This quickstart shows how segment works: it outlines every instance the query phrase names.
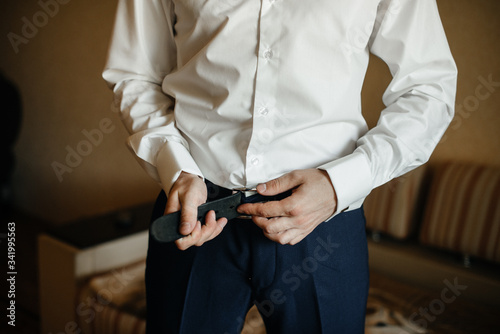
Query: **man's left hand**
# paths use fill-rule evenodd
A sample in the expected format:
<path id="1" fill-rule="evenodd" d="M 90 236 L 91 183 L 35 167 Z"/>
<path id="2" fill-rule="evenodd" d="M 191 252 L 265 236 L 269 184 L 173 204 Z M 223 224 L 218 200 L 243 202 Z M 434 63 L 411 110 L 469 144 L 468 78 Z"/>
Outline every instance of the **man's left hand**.
<path id="1" fill-rule="evenodd" d="M 257 186 L 257 190 L 261 195 L 272 196 L 292 189 L 292 195 L 280 201 L 272 201 L 264 203 L 243 204 L 239 206 L 238 211 L 242 214 L 251 215 L 254 223 L 262 229 L 266 237 L 281 244 L 288 244 L 293 245 L 301 241 L 321 223 L 333 215 L 336 209 L 337 203 L 335 190 L 326 171 L 317 169 L 296 170 L 280 177 Z"/>

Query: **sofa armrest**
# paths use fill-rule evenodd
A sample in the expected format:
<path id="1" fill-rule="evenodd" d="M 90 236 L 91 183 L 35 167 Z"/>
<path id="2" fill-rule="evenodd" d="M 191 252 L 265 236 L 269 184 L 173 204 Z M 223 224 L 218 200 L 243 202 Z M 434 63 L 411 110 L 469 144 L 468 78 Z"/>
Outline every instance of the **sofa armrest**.
<path id="1" fill-rule="evenodd" d="M 77 333 L 78 329 L 76 321 L 75 297 L 81 282 L 93 275 L 124 266 L 142 260 L 146 257 L 148 232 L 143 231 L 131 235 L 100 244 L 89 248 L 81 249 L 67 243 L 47 234 L 40 235 L 38 241 L 40 301 L 41 328 L 43 333 Z"/>

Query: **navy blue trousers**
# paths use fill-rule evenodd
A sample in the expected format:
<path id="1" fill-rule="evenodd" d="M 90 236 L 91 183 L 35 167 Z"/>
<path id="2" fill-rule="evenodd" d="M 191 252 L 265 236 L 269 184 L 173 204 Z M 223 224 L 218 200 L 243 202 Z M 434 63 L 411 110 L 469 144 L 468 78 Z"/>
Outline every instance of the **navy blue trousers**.
<path id="1" fill-rule="evenodd" d="M 364 213 L 362 209 L 339 214 L 330 221 L 321 224 L 301 242 L 294 246 L 278 244 L 267 239 L 259 228 L 250 220 L 235 219 L 229 222 L 219 236 L 200 247 L 192 247 L 185 251 L 179 251 L 173 243 L 159 243 L 150 236 L 146 272 L 147 310 L 147 334 L 179 333 L 196 334 L 200 333 L 221 334 L 240 333 L 247 312 L 253 304 L 257 305 L 266 325 L 267 333 L 298 333 L 363 334 L 369 277 Z M 158 198 L 153 214 L 153 219 L 163 215 L 166 199 L 163 191 Z"/>

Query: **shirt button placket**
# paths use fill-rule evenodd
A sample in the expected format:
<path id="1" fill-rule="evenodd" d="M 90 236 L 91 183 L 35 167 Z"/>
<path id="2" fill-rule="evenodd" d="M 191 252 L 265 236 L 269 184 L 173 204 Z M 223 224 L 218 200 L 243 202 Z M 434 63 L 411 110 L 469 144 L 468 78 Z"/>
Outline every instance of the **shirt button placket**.
<path id="1" fill-rule="evenodd" d="M 273 56 L 273 51 L 270 49 L 268 49 L 264 51 L 263 55 L 266 60 L 271 60 Z"/>
<path id="2" fill-rule="evenodd" d="M 253 157 L 251 160 L 251 164 L 254 166 L 256 166 L 260 163 L 260 159 L 257 157 Z"/>
<path id="3" fill-rule="evenodd" d="M 261 116 L 267 116 L 269 113 L 269 109 L 266 107 L 261 107 L 258 112 Z"/>
<path id="4" fill-rule="evenodd" d="M 259 134 L 265 129 L 269 129 L 269 116 L 275 107 L 277 71 L 279 56 L 277 47 L 277 43 L 280 38 L 279 11 L 275 6 L 278 2 L 275 0 L 263 0 L 261 13 L 259 31 L 260 29 L 257 73 L 254 100 L 254 113 L 252 135 L 248 148 L 246 172 L 247 176 L 247 183 L 252 184 L 261 181 L 266 178 L 265 172 L 266 168 L 266 152 L 267 147 Z"/>

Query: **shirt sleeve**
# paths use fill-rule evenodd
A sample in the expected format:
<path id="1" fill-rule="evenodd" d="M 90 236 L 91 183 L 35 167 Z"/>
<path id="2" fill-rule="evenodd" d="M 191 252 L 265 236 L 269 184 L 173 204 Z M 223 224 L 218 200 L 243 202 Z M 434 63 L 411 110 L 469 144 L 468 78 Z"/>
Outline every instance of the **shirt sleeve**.
<path id="1" fill-rule="evenodd" d="M 162 90 L 162 83 L 165 76 L 176 68 L 176 48 L 174 40 L 174 15 L 171 1 L 119 0 L 115 24 L 107 61 L 103 74 L 104 78 L 114 93 L 116 110 L 130 135 L 127 141 L 129 147 L 137 157 L 139 162 L 149 175 L 162 185 L 167 194 L 180 173 L 184 171 L 203 176 L 189 152 L 188 144 L 176 127 L 173 112 L 175 101 Z"/>
<path id="2" fill-rule="evenodd" d="M 338 203 L 337 213 L 347 209 L 359 207 L 371 190 L 427 162 L 431 154 L 453 118 L 457 76 L 457 70 L 441 22 L 435 0 L 383 0 L 378 8 L 379 12 L 368 47 L 373 54 L 381 58 L 388 66 L 393 78 L 383 96 L 383 101 L 386 107 L 381 113 L 377 125 L 358 140 L 356 150 L 349 155 L 320 167 L 328 172 L 337 193 Z"/>

